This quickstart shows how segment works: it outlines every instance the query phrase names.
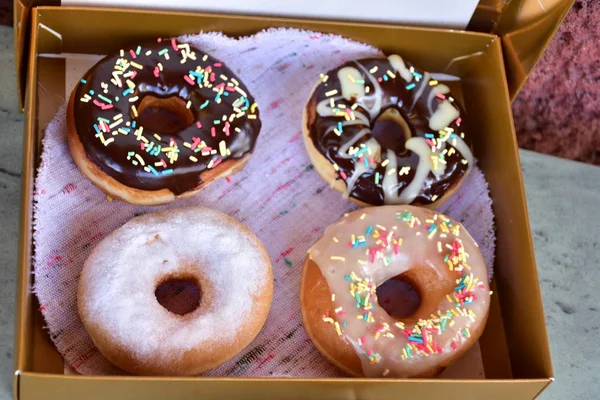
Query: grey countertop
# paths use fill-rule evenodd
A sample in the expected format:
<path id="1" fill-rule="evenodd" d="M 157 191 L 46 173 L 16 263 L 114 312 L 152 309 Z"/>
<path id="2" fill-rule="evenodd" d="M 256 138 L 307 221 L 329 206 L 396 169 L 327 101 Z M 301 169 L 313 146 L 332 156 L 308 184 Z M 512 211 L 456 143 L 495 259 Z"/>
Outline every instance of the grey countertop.
<path id="1" fill-rule="evenodd" d="M 599 399 L 600 346 L 595 342 L 600 340 L 600 233 L 598 200 L 600 196 L 600 168 L 526 151 L 521 151 L 526 190 L 552 353 L 557 381 L 540 397 L 544 400 L 556 400 Z M 17 221 L 20 199 L 21 152 L 23 128 L 23 117 L 17 109 L 12 29 L 0 26 L 0 140 L 0 291 L 0 400 L 10 399 L 13 368 L 13 323 L 18 225 Z"/>

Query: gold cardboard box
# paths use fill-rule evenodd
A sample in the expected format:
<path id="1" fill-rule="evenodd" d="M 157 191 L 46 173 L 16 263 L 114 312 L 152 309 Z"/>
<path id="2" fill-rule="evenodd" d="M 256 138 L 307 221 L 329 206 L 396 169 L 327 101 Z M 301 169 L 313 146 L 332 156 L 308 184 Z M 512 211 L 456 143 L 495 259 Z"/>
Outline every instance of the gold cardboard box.
<path id="1" fill-rule="evenodd" d="M 572 0 L 544 0 L 524 1 L 519 5 L 518 0 L 512 0 L 508 10 L 501 20 L 497 28 L 497 34 L 501 36 L 508 84 L 512 101 L 516 97 L 519 91 L 526 81 L 528 76 L 535 66 L 552 40 L 561 23 L 574 3 Z M 540 8 L 544 12 L 540 14 Z"/>
<path id="2" fill-rule="evenodd" d="M 510 97 L 504 69 L 502 43 L 499 37 L 491 34 L 386 25 L 256 17 L 106 9 L 54 7 L 41 6 L 31 9 L 27 80 L 19 269 L 17 296 L 14 395 L 19 400 L 50 398 L 81 398 L 90 400 L 111 398 L 168 399 L 261 399 L 267 397 L 275 399 L 388 399 L 399 397 L 462 399 L 534 399 L 553 380 L 553 376 L 516 141 L 510 107 Z M 99 377 L 65 375 L 63 360 L 48 337 L 36 298 L 32 293 L 33 215 L 32 203 L 34 175 L 40 161 L 41 145 L 45 127 L 69 94 L 65 92 L 65 60 L 59 56 L 65 53 L 104 54 L 124 45 L 158 37 L 217 30 L 233 36 L 248 35 L 269 27 L 293 27 L 338 34 L 373 45 L 389 53 L 398 52 L 429 71 L 443 71 L 461 78 L 453 87 L 453 92 L 462 102 L 479 134 L 474 137 L 475 153 L 489 183 L 496 218 L 497 244 L 493 301 L 488 322 L 480 344 L 486 380 L 445 379 L 321 379 L 241 378 Z M 133 17 L 137 24 L 127 24 Z"/>

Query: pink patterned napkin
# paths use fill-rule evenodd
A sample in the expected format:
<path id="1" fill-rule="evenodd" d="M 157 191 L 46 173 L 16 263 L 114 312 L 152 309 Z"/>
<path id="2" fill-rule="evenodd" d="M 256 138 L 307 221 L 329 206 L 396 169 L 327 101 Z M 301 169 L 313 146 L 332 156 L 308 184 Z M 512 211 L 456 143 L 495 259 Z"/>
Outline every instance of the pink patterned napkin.
<path id="1" fill-rule="evenodd" d="M 230 179 L 213 182 L 195 197 L 166 207 L 203 205 L 227 213 L 250 227 L 264 243 L 272 259 L 275 279 L 275 292 L 270 315 L 260 334 L 249 347 L 229 362 L 206 374 L 210 376 L 243 376 L 334 377 L 343 375 L 325 360 L 311 343 L 302 326 L 299 302 L 299 284 L 306 251 L 327 226 L 355 207 L 320 178 L 308 159 L 302 140 L 301 123 L 302 109 L 320 73 L 352 59 L 382 55 L 378 49 L 337 36 L 297 30 L 276 29 L 239 39 L 229 38 L 219 33 L 207 33 L 179 38 L 199 47 L 227 64 L 245 83 L 260 105 L 263 127 L 254 154 L 243 171 Z M 77 313 L 76 298 L 79 275 L 84 262 L 96 244 L 104 237 L 136 215 L 158 210 L 165 207 L 137 207 L 118 201 L 111 201 L 79 172 L 72 160 L 66 142 L 65 107 L 62 107 L 46 129 L 41 163 L 36 180 L 34 225 L 35 258 L 34 262 L 35 288 L 50 336 L 69 367 L 82 374 L 97 375 L 123 374 L 100 354 L 85 331 Z M 479 244 L 490 269 L 493 264 L 495 239 L 491 201 L 483 174 L 476 166 L 460 190 L 440 211 L 462 222 Z M 162 302 L 176 308 L 194 297 L 185 288 L 169 287 L 159 293 Z M 409 292 L 407 301 L 414 301 Z"/>

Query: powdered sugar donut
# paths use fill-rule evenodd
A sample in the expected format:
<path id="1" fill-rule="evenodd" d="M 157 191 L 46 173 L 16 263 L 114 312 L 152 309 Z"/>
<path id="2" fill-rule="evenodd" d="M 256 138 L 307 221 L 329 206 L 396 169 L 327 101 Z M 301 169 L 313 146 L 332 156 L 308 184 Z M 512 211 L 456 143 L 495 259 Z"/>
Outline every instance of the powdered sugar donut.
<path id="1" fill-rule="evenodd" d="M 125 371 L 142 375 L 196 375 L 216 367 L 235 356 L 255 338 L 266 320 L 273 294 L 273 279 L 270 259 L 259 239 L 241 223 L 222 213 L 204 208 L 191 207 L 158 212 L 134 218 L 105 238 L 94 250 L 85 263 L 80 279 L 78 297 L 78 310 L 84 325 L 98 349 L 107 359 Z M 199 307 L 186 315 L 178 315 L 167 310 L 158 303 L 155 293 L 157 287 L 171 280 L 183 280 L 192 282 L 199 288 L 201 295 Z"/>

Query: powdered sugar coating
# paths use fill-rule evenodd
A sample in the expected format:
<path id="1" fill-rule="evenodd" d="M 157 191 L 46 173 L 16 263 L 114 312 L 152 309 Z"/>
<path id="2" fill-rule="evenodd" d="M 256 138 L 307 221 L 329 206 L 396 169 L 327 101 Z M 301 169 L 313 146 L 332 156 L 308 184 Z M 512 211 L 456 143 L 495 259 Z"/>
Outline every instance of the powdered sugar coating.
<path id="1" fill-rule="evenodd" d="M 92 324 L 110 333 L 112 345 L 131 354 L 131 358 L 140 363 L 153 359 L 160 353 L 163 364 L 177 363 L 185 352 L 200 348 L 210 351 L 212 347 L 234 344 L 245 322 L 253 318 L 256 311 L 255 298 L 272 287 L 270 262 L 258 238 L 237 221 L 222 213 L 205 208 L 189 207 L 149 214 L 132 219 L 101 242 L 86 261 L 81 277 L 79 307 L 89 318 Z M 168 278 L 183 278 L 191 276 L 200 280 L 202 297 L 199 308 L 183 317 L 170 312 L 158 303 L 155 296 L 156 287 Z"/>

